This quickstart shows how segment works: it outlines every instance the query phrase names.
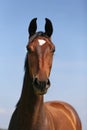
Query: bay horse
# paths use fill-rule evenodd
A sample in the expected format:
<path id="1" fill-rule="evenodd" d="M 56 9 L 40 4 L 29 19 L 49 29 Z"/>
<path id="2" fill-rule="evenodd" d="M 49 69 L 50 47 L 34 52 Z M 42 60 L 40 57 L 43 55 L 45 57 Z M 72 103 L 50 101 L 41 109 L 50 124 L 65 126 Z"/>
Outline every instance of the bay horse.
<path id="1" fill-rule="evenodd" d="M 23 87 L 21 95 L 19 100 L 16 106 L 16 108 L 12 116 L 10 121 L 8 130 L 82 130 L 81 122 L 79 117 L 77 113 L 73 107 L 67 103 L 59 101 L 56 101 L 44 102 L 44 94 L 46 94 L 48 89 L 50 86 L 50 82 L 49 78 L 52 65 L 52 63 L 53 55 L 55 51 L 55 47 L 51 40 L 51 36 L 53 32 L 53 27 L 51 22 L 47 17 L 45 20 L 45 32 L 39 31 L 40 32 L 36 32 L 37 28 L 37 24 L 36 22 L 37 18 L 35 18 L 31 20 L 28 30 L 29 34 L 29 39 L 27 47 L 27 52 L 25 62 L 25 71 L 23 83 Z"/>

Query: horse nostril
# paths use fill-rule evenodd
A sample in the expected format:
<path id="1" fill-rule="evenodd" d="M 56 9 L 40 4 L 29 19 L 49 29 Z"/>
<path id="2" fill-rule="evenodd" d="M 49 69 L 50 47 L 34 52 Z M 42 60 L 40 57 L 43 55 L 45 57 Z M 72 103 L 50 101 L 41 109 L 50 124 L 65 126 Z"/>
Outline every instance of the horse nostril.
<path id="1" fill-rule="evenodd" d="M 47 81 L 47 85 L 50 86 L 50 80 L 48 79 Z"/>
<path id="2" fill-rule="evenodd" d="M 38 79 L 36 77 L 33 82 L 33 84 L 37 85 L 37 87 L 40 83 Z"/>

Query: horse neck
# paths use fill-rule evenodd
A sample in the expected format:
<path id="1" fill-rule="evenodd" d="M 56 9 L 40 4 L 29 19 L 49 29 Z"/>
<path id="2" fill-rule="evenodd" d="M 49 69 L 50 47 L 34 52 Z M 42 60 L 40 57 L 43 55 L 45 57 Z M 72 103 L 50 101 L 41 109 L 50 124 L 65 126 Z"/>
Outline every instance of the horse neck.
<path id="1" fill-rule="evenodd" d="M 25 74 L 24 79 L 22 92 L 21 97 L 17 106 L 18 108 L 19 106 L 20 112 L 21 110 L 23 115 L 23 113 L 26 114 L 26 112 L 28 116 L 27 117 L 28 117 L 27 121 L 28 119 L 28 125 L 30 120 L 31 128 L 33 125 L 33 127 L 35 126 L 35 130 L 39 130 L 42 125 L 42 124 L 45 119 L 44 120 L 45 116 L 44 105 L 43 100 L 43 96 L 38 95 L 40 96 L 38 96 L 34 94 L 34 92 L 31 80 L 28 72 L 25 72 Z M 38 126 L 37 128 L 36 126 L 37 124 Z M 26 118 L 26 116 L 24 117 Z"/>

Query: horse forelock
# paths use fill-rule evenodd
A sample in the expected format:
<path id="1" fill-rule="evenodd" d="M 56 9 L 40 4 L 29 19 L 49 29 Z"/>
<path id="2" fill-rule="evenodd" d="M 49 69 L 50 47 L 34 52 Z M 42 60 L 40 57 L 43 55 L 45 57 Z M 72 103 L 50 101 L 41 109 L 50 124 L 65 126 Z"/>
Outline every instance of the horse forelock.
<path id="1" fill-rule="evenodd" d="M 40 31 L 38 32 L 37 32 L 33 35 L 30 37 L 29 38 L 29 42 L 32 42 L 36 37 L 41 36 L 48 38 L 50 38 L 46 35 L 47 34 L 41 31 Z"/>

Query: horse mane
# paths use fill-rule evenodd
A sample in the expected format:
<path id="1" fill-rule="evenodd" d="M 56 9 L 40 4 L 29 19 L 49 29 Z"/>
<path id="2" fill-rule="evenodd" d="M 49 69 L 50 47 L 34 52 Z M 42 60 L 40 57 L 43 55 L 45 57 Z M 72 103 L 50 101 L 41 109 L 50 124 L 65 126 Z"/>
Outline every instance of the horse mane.
<path id="1" fill-rule="evenodd" d="M 28 54 L 27 52 L 25 59 L 24 70 L 25 72 L 28 71 Z"/>
<path id="2" fill-rule="evenodd" d="M 25 59 L 24 69 L 25 73 L 28 72 L 29 68 L 28 70 L 28 54 L 27 52 Z M 20 106 L 21 99 L 19 99 L 16 105 L 16 109 L 19 105 Z M 24 74 L 24 76 L 25 76 L 25 75 Z"/>

